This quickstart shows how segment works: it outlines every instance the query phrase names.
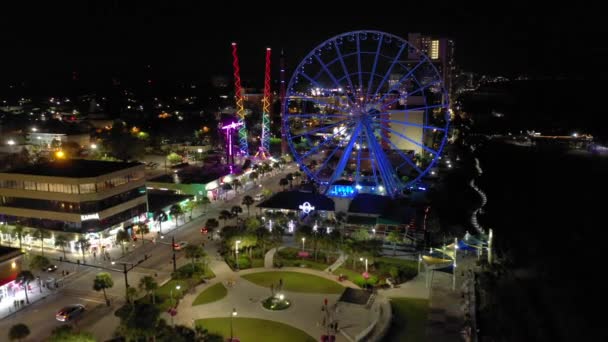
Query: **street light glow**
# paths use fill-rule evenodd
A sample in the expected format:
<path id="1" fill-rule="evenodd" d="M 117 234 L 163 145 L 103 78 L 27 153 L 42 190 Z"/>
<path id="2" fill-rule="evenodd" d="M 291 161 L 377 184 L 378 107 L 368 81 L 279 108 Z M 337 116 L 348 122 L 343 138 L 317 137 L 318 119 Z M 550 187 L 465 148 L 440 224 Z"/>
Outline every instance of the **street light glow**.
<path id="1" fill-rule="evenodd" d="M 12 140 L 8 140 L 7 143 L 8 145 L 12 146 L 16 144 L 14 140 L 10 139 Z"/>

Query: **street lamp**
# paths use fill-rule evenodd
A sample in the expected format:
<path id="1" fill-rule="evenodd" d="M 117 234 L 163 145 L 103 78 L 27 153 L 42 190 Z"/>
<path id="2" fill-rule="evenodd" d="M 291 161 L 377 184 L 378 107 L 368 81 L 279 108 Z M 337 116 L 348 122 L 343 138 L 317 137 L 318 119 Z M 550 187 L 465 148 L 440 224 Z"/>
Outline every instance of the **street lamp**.
<path id="1" fill-rule="evenodd" d="M 306 240 L 304 236 L 301 240 L 302 240 L 302 246 L 303 244 L 302 250 L 305 250 L 305 240 Z"/>
<path id="2" fill-rule="evenodd" d="M 366 258 L 360 258 L 360 261 L 365 261 L 365 271 L 367 274 L 368 270 L 368 259 Z"/>
<path id="3" fill-rule="evenodd" d="M 8 145 L 12 146 L 16 144 L 14 140 L 10 139 L 12 140 L 8 140 L 7 143 Z"/>
<path id="4" fill-rule="evenodd" d="M 202 164 L 202 156 L 203 150 L 202 148 L 198 148 L 197 151 L 198 152 L 200 156 L 199 155 L 200 159 L 200 163 Z"/>
<path id="5" fill-rule="evenodd" d="M 230 326 L 231 332 L 231 336 L 230 340 L 231 342 L 234 341 L 233 335 L 234 337 L 233 330 L 233 318 L 238 315 L 237 314 L 236 308 L 233 308 L 233 310 L 231 314 Z"/>
<path id="6" fill-rule="evenodd" d="M 238 245 L 242 242 L 239 240 L 238 239 L 235 243 L 235 255 L 236 265 L 236 269 L 239 270 L 238 257 Z"/>
<path id="7" fill-rule="evenodd" d="M 91 149 L 95 150 L 96 148 L 97 150 L 97 144 L 91 144 Z"/>

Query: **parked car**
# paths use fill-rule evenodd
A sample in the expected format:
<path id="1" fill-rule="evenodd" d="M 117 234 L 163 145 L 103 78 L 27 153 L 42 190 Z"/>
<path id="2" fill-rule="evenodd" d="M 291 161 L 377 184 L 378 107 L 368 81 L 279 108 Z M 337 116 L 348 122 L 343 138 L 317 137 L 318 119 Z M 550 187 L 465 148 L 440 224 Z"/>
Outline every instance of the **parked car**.
<path id="1" fill-rule="evenodd" d="M 187 246 L 188 244 L 188 242 L 186 241 L 181 241 L 179 242 L 174 244 L 173 248 L 175 249 L 173 250 L 181 250 Z"/>
<path id="2" fill-rule="evenodd" d="M 69 305 L 64 307 L 57 312 L 56 315 L 56 319 L 59 321 L 64 322 L 71 321 L 77 318 L 83 314 L 85 310 L 85 306 L 81 304 L 72 304 L 74 305 Z"/>

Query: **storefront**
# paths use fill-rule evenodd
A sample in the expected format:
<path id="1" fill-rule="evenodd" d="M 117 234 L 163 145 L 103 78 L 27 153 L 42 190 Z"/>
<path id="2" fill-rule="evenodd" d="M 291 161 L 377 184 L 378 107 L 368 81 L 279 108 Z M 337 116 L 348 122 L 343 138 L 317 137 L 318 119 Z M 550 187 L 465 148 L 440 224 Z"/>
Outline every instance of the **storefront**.
<path id="1" fill-rule="evenodd" d="M 14 304 L 9 299 L 14 297 L 17 290 L 18 290 L 18 285 L 14 282 L 18 274 L 22 269 L 22 256 L 23 254 L 19 249 L 10 247 L 0 246 L 0 307 L 3 308 L 10 302 L 10 306 Z"/>

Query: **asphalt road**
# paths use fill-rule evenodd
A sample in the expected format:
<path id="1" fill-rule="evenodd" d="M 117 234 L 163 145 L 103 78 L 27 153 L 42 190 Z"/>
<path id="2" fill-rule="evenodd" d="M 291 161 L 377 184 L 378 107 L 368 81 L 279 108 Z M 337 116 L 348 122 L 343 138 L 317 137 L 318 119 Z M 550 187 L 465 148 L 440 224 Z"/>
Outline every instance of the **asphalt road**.
<path id="1" fill-rule="evenodd" d="M 100 261 L 98 265 L 107 268 L 69 264 L 62 264 L 57 272 L 63 269 L 69 270 L 72 274 L 57 292 L 0 321 L 0 339 L 4 341 L 11 326 L 17 323 L 24 323 L 30 328 L 31 334 L 28 340 L 41 341 L 48 337 L 53 329 L 65 323 L 56 321 L 55 316 L 56 311 L 68 304 L 82 303 L 88 309 L 76 325 L 80 329 L 91 332 L 100 342 L 110 339 L 120 321 L 112 313 L 125 302 L 125 283 L 121 263 L 134 264 L 148 255 L 147 259 L 128 272 L 129 285 L 136 287 L 140 278 L 147 275 L 156 276 L 159 283 L 168 280 L 173 269 L 172 260 L 171 237 L 174 236 L 176 242 L 187 241 L 190 245 L 207 241 L 207 235 L 200 234 L 200 229 L 208 218 L 217 218 L 221 210 L 228 210 L 235 205 L 240 205 L 245 195 L 253 196 L 261 191 L 261 187 L 255 186 L 249 190 L 243 191 L 227 201 L 217 201 L 207 206 L 207 212 L 166 235 L 164 239 L 157 239 L 155 244 L 146 240 L 143 246 L 137 241 L 135 250 L 112 265 Z M 113 305 L 109 308 L 105 306 L 103 296 L 92 289 L 93 280 L 96 274 L 103 271 L 110 272 L 114 281 L 114 287 L 106 291 Z M 279 181 L 286 173 L 298 171 L 293 164 L 275 176 L 267 176 L 260 182 L 264 188 L 274 191 L 280 191 Z M 188 262 L 183 252 L 177 251 L 176 256 L 178 267 Z M 247 208 L 243 207 L 243 215 L 247 216 Z M 256 212 L 255 205 L 250 208 L 252 213 Z M 58 252 L 46 251 L 46 255 L 51 254 Z M 47 275 L 41 274 L 42 279 Z M 93 259 L 88 262 L 94 263 Z"/>

